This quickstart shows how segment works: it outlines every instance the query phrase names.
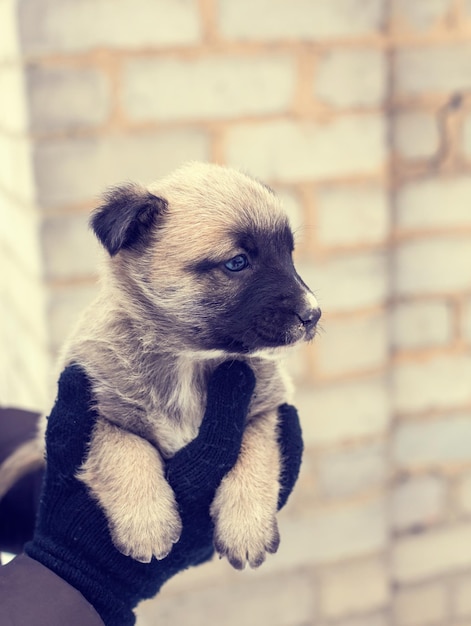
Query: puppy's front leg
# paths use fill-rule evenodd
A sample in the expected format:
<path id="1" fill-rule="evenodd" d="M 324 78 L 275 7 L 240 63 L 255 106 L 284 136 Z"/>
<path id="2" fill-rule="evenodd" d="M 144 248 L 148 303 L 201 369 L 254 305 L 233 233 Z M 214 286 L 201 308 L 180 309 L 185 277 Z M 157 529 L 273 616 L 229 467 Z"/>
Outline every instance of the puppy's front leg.
<path id="1" fill-rule="evenodd" d="M 221 482 L 211 507 L 211 512 L 215 525 L 215 547 L 221 556 L 226 556 L 231 564 L 238 569 L 242 569 L 248 561 L 251 567 L 259 567 L 265 559 L 266 553 L 275 553 L 279 544 L 279 533 L 276 519 L 281 461 L 277 440 L 277 412 L 271 412 L 258 417 L 248 424 L 245 431 L 240 454 L 237 463 Z"/>
<path id="2" fill-rule="evenodd" d="M 163 462 L 157 450 L 147 441 L 104 420 L 99 419 L 95 426 L 88 455 L 77 477 L 86 484 L 101 506 L 107 518 L 113 542 L 120 552 L 142 562 L 150 562 L 152 555 L 159 559 L 166 557 L 181 534 L 181 523 L 174 494 L 164 477 Z"/>

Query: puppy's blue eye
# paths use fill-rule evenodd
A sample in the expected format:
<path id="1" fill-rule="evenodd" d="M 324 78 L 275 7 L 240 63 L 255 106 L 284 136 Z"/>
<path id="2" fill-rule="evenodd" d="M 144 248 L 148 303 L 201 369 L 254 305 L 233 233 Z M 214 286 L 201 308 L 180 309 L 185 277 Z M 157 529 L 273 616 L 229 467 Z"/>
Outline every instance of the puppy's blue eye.
<path id="1" fill-rule="evenodd" d="M 227 269 L 233 272 L 238 272 L 246 268 L 249 264 L 248 259 L 245 255 L 241 254 L 236 256 L 228 261 L 224 264 Z"/>

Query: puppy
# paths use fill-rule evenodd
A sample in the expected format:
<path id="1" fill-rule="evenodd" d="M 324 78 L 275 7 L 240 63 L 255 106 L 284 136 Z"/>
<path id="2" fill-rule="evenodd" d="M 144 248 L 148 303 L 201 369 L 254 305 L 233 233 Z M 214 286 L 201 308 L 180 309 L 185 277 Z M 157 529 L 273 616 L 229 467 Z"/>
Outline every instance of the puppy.
<path id="1" fill-rule="evenodd" d="M 175 497 L 164 476 L 164 461 L 196 437 L 205 408 L 207 381 L 216 366 L 227 359 L 245 359 L 255 373 L 257 384 L 250 406 L 239 460 L 218 487 L 210 512 L 215 524 L 215 549 L 237 568 L 260 566 L 267 554 L 275 552 L 279 543 L 276 515 L 282 463 L 277 442 L 277 407 L 290 400 L 290 383 L 278 360 L 283 348 L 314 337 L 320 312 L 316 299 L 295 271 L 292 260 L 293 236 L 287 219 L 274 192 L 253 178 L 234 170 L 211 164 L 191 163 L 146 188 L 133 183 L 110 190 L 91 218 L 92 228 L 107 252 L 99 295 L 85 313 L 64 351 L 63 366 L 75 362 L 82 366 L 92 382 L 98 416 L 87 458 L 78 474 L 105 511 L 114 545 L 124 554 L 143 562 L 167 557 L 182 530 Z"/>

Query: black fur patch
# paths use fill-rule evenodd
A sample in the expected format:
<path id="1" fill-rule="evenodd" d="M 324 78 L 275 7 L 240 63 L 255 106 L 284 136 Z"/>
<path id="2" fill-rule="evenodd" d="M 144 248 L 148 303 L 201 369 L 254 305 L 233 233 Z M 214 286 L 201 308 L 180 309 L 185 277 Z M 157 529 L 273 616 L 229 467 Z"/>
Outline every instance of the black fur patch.
<path id="1" fill-rule="evenodd" d="M 242 248 L 252 256 L 256 256 L 270 250 L 278 251 L 283 254 L 286 250 L 291 253 L 294 249 L 294 239 L 293 234 L 288 222 L 282 222 L 271 228 L 263 228 L 253 224 L 243 225 L 236 230 L 231 231 L 231 235 L 234 241 L 234 245 Z"/>
<path id="2" fill-rule="evenodd" d="M 146 240 L 151 227 L 159 215 L 163 214 L 167 207 L 167 201 L 158 197 L 136 184 L 130 184 L 113 188 L 104 195 L 104 203 L 94 211 L 90 223 L 96 235 L 112 257 L 122 249 L 130 248 Z"/>
<path id="3" fill-rule="evenodd" d="M 248 354 L 262 348 L 284 346 L 298 341 L 302 338 L 311 339 L 315 333 L 315 328 L 320 312 L 311 308 L 306 298 L 307 288 L 297 273 L 292 261 L 293 236 L 288 224 L 281 222 L 270 230 L 255 226 L 237 229 L 230 233 L 235 250 L 243 250 L 249 256 L 250 266 L 247 270 L 238 272 L 211 272 L 222 265 L 216 259 L 206 258 L 195 263 L 186 269 L 198 274 L 201 279 L 207 281 L 208 289 L 196 305 L 195 310 L 204 312 L 210 323 L 203 322 L 194 329 L 194 336 L 203 349 L 220 349 L 233 353 Z"/>
<path id="4" fill-rule="evenodd" d="M 221 265 L 221 261 L 214 260 L 207 258 L 209 259 L 203 259 L 194 263 L 190 264 L 186 267 L 187 271 L 193 272 L 196 274 L 205 274 L 213 270 Z"/>

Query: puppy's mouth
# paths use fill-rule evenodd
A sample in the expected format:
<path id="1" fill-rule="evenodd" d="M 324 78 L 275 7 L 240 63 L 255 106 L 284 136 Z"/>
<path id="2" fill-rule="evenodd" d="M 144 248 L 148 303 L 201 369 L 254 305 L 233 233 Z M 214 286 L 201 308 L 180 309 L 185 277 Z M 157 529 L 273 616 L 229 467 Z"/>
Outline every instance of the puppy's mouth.
<path id="1" fill-rule="evenodd" d="M 268 347 L 275 347 L 294 344 L 303 341 L 309 341 L 313 339 L 316 333 L 317 321 L 314 317 L 307 317 L 304 320 L 299 314 L 295 313 L 293 315 L 294 320 L 291 324 L 287 325 L 283 315 L 274 315 L 264 319 L 262 318 L 256 326 L 255 330 L 259 339 Z"/>
<path id="2" fill-rule="evenodd" d="M 266 348 L 278 348 L 293 345 L 302 341 L 310 341 L 316 336 L 317 323 L 320 317 L 320 311 L 316 310 L 309 314 L 300 314 L 293 312 L 279 311 L 266 311 L 254 321 L 253 325 L 248 328 L 238 336 L 227 335 L 221 340 L 227 351 L 245 354 Z"/>

